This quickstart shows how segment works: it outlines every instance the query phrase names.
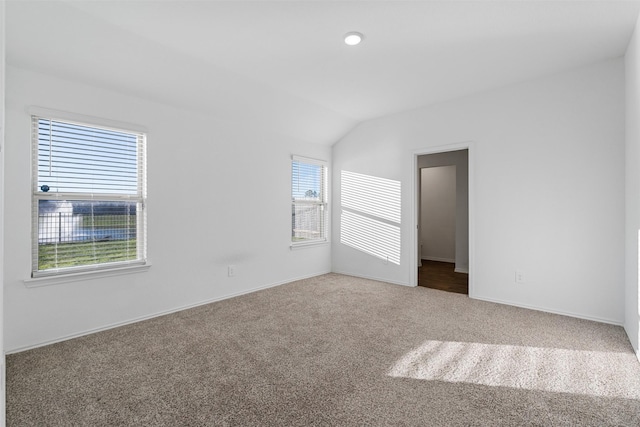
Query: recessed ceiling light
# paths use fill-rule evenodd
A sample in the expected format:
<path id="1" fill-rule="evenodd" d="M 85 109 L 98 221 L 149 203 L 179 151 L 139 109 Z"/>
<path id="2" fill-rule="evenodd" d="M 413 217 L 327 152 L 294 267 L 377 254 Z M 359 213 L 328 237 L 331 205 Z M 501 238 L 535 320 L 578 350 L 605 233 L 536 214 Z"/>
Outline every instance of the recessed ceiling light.
<path id="1" fill-rule="evenodd" d="M 350 46 L 354 46 L 360 44 L 364 37 L 362 33 L 356 32 L 350 32 L 346 34 L 345 33 L 344 39 L 345 43 Z"/>

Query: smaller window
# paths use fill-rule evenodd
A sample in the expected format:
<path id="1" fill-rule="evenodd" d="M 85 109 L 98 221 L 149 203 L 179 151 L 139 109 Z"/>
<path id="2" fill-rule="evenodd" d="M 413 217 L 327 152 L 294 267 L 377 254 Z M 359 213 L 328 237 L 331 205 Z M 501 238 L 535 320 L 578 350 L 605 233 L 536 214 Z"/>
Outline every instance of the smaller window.
<path id="1" fill-rule="evenodd" d="M 326 162 L 294 156 L 292 160 L 292 190 L 291 195 L 292 199 L 291 238 L 292 246 L 327 241 L 327 220 L 328 216 L 327 195 L 327 167 Z"/>

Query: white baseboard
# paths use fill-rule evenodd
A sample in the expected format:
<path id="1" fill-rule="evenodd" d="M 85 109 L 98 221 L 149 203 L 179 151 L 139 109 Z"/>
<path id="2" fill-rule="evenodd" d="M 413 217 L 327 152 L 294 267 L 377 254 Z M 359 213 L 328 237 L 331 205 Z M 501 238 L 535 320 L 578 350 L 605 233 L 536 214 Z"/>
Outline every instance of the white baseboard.
<path id="1" fill-rule="evenodd" d="M 415 287 L 415 285 L 413 285 L 403 282 L 390 280 L 388 279 L 371 276 L 362 275 L 353 273 L 334 270 L 333 273 L 349 276 L 361 278 L 371 280 L 398 285 L 404 286 Z"/>
<path id="2" fill-rule="evenodd" d="M 454 270 L 454 272 L 458 273 L 469 274 L 469 272 L 468 268 L 458 268 L 457 266 Z"/>
<path id="3" fill-rule="evenodd" d="M 549 309 L 547 308 L 504 300 L 474 295 L 469 298 L 490 302 L 507 305 L 528 309 L 571 317 L 619 326 L 623 326 L 623 321 L 597 317 L 598 316 L 590 316 L 566 311 Z"/>
<path id="4" fill-rule="evenodd" d="M 446 258 L 436 257 L 426 256 L 422 256 L 422 260 L 432 261 L 443 262 L 451 263 L 455 263 L 455 259 Z"/>
<path id="5" fill-rule="evenodd" d="M 275 282 L 257 287 L 238 292 L 217 297 L 163 311 L 135 318 L 72 334 L 31 345 L 6 350 L 5 354 L 13 354 L 80 337 L 107 330 L 170 314 L 223 300 L 282 285 L 300 280 L 311 278 L 330 273 L 332 271 L 324 271 L 300 277 L 288 279 L 283 281 Z"/>

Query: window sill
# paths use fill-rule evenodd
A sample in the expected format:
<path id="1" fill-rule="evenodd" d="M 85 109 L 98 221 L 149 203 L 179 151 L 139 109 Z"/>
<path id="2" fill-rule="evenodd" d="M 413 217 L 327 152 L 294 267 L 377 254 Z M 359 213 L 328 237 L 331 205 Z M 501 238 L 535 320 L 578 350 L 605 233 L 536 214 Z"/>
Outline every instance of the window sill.
<path id="1" fill-rule="evenodd" d="M 148 271 L 151 266 L 150 262 L 145 264 L 128 266 L 109 269 L 63 274 L 52 276 L 33 278 L 24 279 L 23 282 L 27 288 L 35 288 L 44 286 L 55 285 L 66 283 L 96 279 L 106 277 L 144 272 Z"/>
<path id="2" fill-rule="evenodd" d="M 327 240 L 322 241 L 308 242 L 291 244 L 289 249 L 294 250 L 303 249 L 307 248 L 321 246 L 328 245 L 331 243 Z"/>

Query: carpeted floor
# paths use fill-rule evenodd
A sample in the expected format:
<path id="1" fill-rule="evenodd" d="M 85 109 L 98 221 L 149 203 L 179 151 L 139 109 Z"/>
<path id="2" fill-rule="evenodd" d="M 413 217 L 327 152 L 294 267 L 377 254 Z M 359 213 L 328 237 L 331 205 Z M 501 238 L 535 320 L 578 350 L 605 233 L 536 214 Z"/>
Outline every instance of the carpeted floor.
<path id="1" fill-rule="evenodd" d="M 305 426 L 310 425 L 463 426 L 565 426 L 640 426 L 640 366 L 621 327 L 468 299 L 464 296 L 420 287 L 410 288 L 334 274 L 328 274 L 22 353 L 7 356 L 7 426 Z"/>

